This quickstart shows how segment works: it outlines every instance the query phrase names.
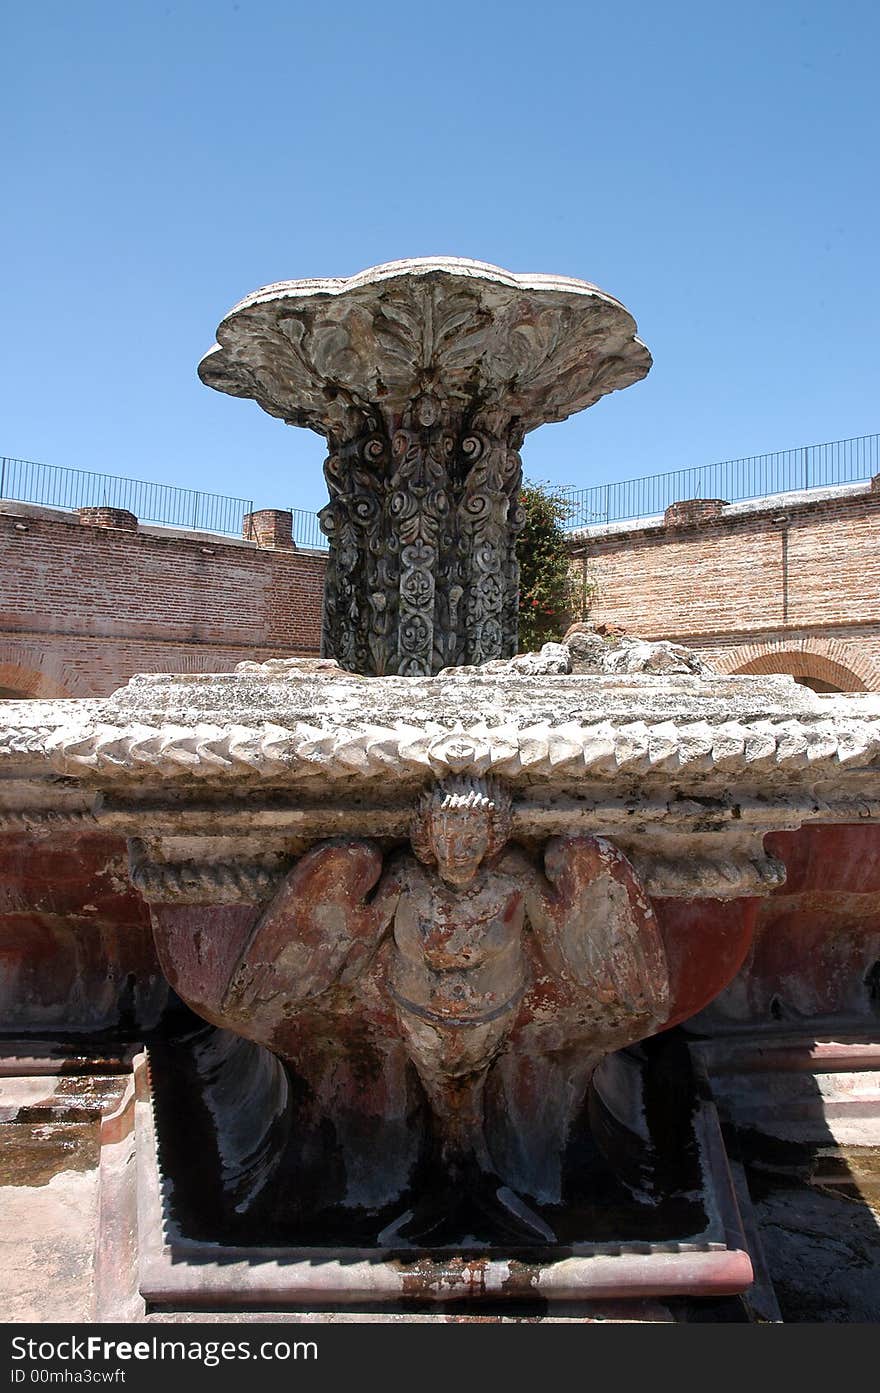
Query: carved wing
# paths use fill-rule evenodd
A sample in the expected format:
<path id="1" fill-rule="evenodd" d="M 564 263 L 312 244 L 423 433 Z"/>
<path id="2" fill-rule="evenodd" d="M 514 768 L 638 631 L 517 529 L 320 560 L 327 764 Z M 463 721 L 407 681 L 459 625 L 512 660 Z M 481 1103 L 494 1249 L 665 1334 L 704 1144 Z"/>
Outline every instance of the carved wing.
<path id="1" fill-rule="evenodd" d="M 660 1022 L 665 1018 L 669 993 L 667 962 L 654 911 L 629 860 L 603 838 L 576 836 L 552 839 L 545 852 L 546 880 L 536 875 L 527 879 L 526 911 L 551 971 L 599 1002 L 618 1005 L 637 1015 L 648 1013 Z"/>
<path id="2" fill-rule="evenodd" d="M 382 874 L 382 854 L 374 844 L 363 840 L 327 841 L 309 850 L 291 870 L 257 922 L 233 970 L 222 1008 L 227 1011 L 252 1010 L 279 997 L 285 1002 L 301 1002 L 319 995 L 339 979 L 350 980 L 377 946 L 393 915 L 397 894 L 396 884 L 386 880 L 371 901 L 367 898 Z"/>

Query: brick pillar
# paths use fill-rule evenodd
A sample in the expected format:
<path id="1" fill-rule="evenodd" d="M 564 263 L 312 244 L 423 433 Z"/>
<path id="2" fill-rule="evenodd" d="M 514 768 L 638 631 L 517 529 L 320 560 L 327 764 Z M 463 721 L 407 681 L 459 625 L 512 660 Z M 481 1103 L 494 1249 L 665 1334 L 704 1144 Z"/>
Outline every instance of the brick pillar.
<path id="1" fill-rule="evenodd" d="M 137 531 L 138 525 L 138 517 L 128 510 L 104 506 L 92 506 L 78 508 L 78 519 L 81 524 L 101 527 L 122 529 L 132 531 Z"/>
<path id="2" fill-rule="evenodd" d="M 664 512 L 664 523 L 667 528 L 686 527 L 695 527 L 720 516 L 726 504 L 726 500 L 714 499 L 691 499 L 673 503 Z"/>
<path id="3" fill-rule="evenodd" d="M 292 538 L 292 512 L 288 510 L 265 509 L 246 514 L 243 519 L 242 534 L 245 540 L 255 541 L 259 547 L 268 547 L 294 549 L 295 545 Z"/>

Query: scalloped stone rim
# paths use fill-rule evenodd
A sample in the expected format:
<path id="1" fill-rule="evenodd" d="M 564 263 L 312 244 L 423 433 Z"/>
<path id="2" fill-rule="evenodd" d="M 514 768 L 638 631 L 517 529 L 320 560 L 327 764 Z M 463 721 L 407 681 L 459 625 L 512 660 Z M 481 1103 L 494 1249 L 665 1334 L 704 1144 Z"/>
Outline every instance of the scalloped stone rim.
<path id="1" fill-rule="evenodd" d="M 351 290 L 405 276 L 441 274 L 494 281 L 519 290 L 555 290 L 573 294 L 596 296 L 630 314 L 622 302 L 593 283 L 577 278 L 551 273 L 514 273 L 491 263 L 460 257 L 425 257 L 399 259 L 367 268 L 349 277 L 320 277 L 296 279 L 267 284 L 244 297 L 230 309 L 220 322 L 221 326 L 233 315 L 245 308 L 276 299 L 293 298 L 323 294 L 337 296 Z"/>
<path id="2" fill-rule="evenodd" d="M 250 293 L 234 304 L 221 319 L 217 329 L 218 340 L 224 327 L 243 311 L 275 301 L 341 296 L 355 290 L 404 277 L 442 275 L 470 280 L 483 280 L 520 291 L 553 292 L 598 299 L 619 309 L 632 323 L 634 343 L 644 350 L 647 359 L 645 374 L 653 363 L 649 348 L 636 334 L 636 321 L 621 301 L 592 282 L 559 274 L 538 272 L 516 273 L 480 260 L 460 257 L 424 257 L 399 259 L 369 267 L 349 277 L 313 277 L 270 283 Z M 202 369 L 225 347 L 219 340 L 203 356 L 198 365 L 199 378 L 209 386 L 214 386 Z"/>

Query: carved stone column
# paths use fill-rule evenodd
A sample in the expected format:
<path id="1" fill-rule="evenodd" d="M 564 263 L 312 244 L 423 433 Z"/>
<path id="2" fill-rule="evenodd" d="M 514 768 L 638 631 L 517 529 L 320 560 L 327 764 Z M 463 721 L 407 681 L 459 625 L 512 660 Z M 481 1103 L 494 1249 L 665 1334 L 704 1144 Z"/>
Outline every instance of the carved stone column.
<path id="1" fill-rule="evenodd" d="M 469 420 L 467 414 L 425 393 L 386 430 L 375 427 L 333 449 L 324 465 L 330 500 L 319 517 L 330 544 L 325 594 L 323 651 L 349 670 L 365 674 L 423 676 L 452 665 L 476 664 L 515 652 L 518 576 L 514 540 L 523 523 L 518 497 L 522 478 L 518 431 L 508 422 Z"/>
<path id="2" fill-rule="evenodd" d="M 514 548 L 523 519 L 518 500 L 523 471 L 519 453 L 526 432 L 547 421 L 560 420 L 646 375 L 652 360 L 621 303 L 586 282 L 562 277 L 514 275 L 483 263 L 451 258 L 389 263 L 346 280 L 285 282 L 256 292 L 236 306 L 218 328 L 218 344 L 199 365 L 203 382 L 227 393 L 253 398 L 269 413 L 324 435 L 330 448 L 324 468 L 330 500 L 319 516 L 329 543 L 322 653 L 354 672 L 371 675 L 425 676 L 455 666 L 512 656 L 517 650 L 518 567 Z"/>
<path id="3" fill-rule="evenodd" d="M 372 418 L 365 420 L 363 433 L 341 443 L 327 458 L 323 468 L 331 500 L 318 515 L 321 526 L 329 541 L 328 569 L 325 584 L 322 653 L 334 657 L 347 671 L 384 673 L 389 633 L 396 610 L 393 599 L 396 564 L 383 545 L 383 527 L 390 449 L 387 435 Z"/>

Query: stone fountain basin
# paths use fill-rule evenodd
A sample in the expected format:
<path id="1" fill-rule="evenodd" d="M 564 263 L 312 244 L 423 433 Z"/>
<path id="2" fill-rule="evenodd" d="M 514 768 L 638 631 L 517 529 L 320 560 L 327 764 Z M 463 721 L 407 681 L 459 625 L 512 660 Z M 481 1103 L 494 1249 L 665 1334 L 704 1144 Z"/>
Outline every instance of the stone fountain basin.
<path id="1" fill-rule="evenodd" d="M 768 1014 L 774 994 L 806 1013 L 862 1008 L 868 1001 L 876 952 L 877 824 L 880 813 L 880 698 L 870 693 L 822 698 L 784 677 L 532 676 L 489 672 L 425 679 L 352 677 L 325 660 L 280 660 L 219 675 L 141 676 L 107 700 L 4 702 L 0 747 L 4 939 L 25 978 L 6 978 L 5 1011 L 14 1028 L 91 1029 L 113 1024 L 127 1001 L 139 1024 L 156 1019 L 166 990 L 151 947 L 146 904 L 129 879 L 126 841 L 146 842 L 157 866 L 185 865 L 215 898 L 248 914 L 295 855 L 323 836 L 367 836 L 389 848 L 405 838 L 413 799 L 433 779 L 467 771 L 501 777 L 513 789 L 513 837 L 530 850 L 572 829 L 613 839 L 634 863 L 657 909 L 678 984 L 671 1020 L 691 1016 L 719 992 L 751 952 L 757 987 L 726 993 L 715 1014 Z M 239 888 L 218 891 L 217 869 L 235 863 Z"/>
<path id="2" fill-rule="evenodd" d="M 278 661 L 219 676 L 141 676 L 106 701 L 6 703 L 0 743 L 4 884 L 0 940 L 14 971 L 2 983 L 6 1029 L 38 1044 L 113 1033 L 131 1040 L 164 1036 L 169 987 L 152 945 L 148 915 L 204 944 L 197 957 L 177 956 L 170 984 L 210 1020 L 229 935 L 246 933 L 287 868 L 311 845 L 327 837 L 371 837 L 385 853 L 406 839 L 414 800 L 433 780 L 463 773 L 502 778 L 513 797 L 513 839 L 537 859 L 548 837 L 578 832 L 610 839 L 631 861 L 653 905 L 668 964 L 671 997 L 663 1028 L 684 1021 L 712 1034 L 782 1028 L 792 1015 L 842 1026 L 870 1019 L 880 942 L 880 798 L 880 699 L 870 694 L 822 698 L 784 678 L 628 674 L 547 676 L 496 670 L 431 678 L 353 678 L 328 661 Z M 313 1045 L 327 1033 L 315 1013 L 292 1017 L 272 1046 L 295 1060 L 320 1113 L 332 1120 L 342 1161 L 322 1201 L 332 1206 L 392 1207 L 412 1161 L 405 1058 L 387 1043 L 394 1033 L 381 991 L 382 953 L 362 988 L 332 1004 L 333 1062 Z M 141 1098 L 139 1197 L 167 1238 L 142 1250 L 142 1279 L 156 1299 L 198 1301 L 197 1293 L 242 1283 L 246 1301 L 332 1292 L 335 1300 L 400 1299 L 404 1273 L 423 1295 L 472 1292 L 458 1255 L 437 1255 L 417 1269 L 345 1243 L 319 1263 L 302 1244 L 257 1257 L 231 1239 L 216 1271 L 163 1199 L 152 1099 Z M 540 1269 L 547 1297 L 614 1291 L 739 1290 L 750 1280 L 719 1153 L 705 1142 L 700 1185 L 704 1219 L 660 1240 L 676 1252 L 576 1237 Z M 566 1193 L 566 1170 L 514 1139 L 529 1135 L 530 1078 L 569 1008 L 528 994 L 489 1093 L 497 1144 L 524 1192 L 552 1208 Z M 575 1077 L 583 1099 L 595 1064 L 616 1041 L 604 1026 L 573 1070 L 551 1064 L 543 1092 L 558 1099 Z M 511 1256 L 472 1254 L 486 1291 L 511 1292 Z M 381 1195 L 359 1161 L 362 1123 L 389 1162 Z M 571 1117 L 562 1109 L 545 1121 L 545 1135 L 564 1135 Z M 201 1274 L 184 1292 L 186 1270 Z"/>

